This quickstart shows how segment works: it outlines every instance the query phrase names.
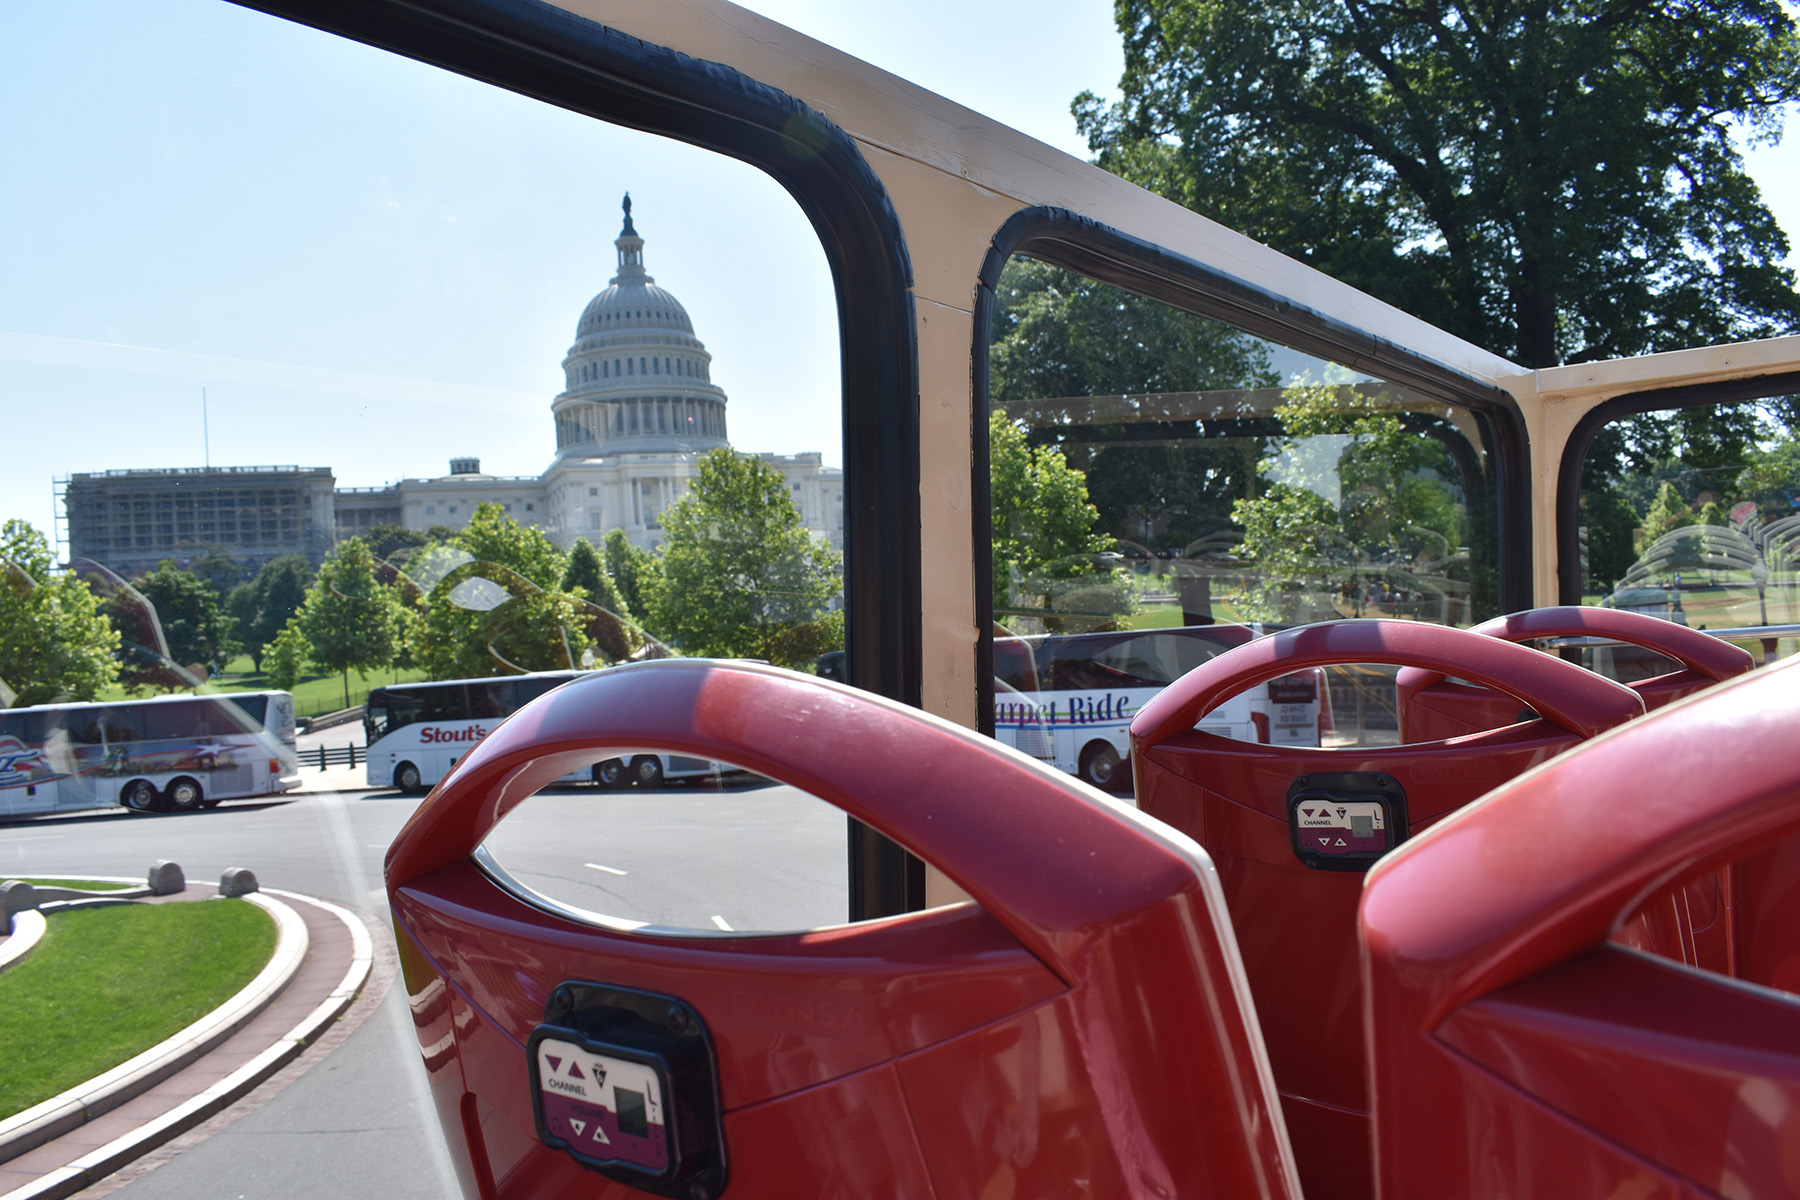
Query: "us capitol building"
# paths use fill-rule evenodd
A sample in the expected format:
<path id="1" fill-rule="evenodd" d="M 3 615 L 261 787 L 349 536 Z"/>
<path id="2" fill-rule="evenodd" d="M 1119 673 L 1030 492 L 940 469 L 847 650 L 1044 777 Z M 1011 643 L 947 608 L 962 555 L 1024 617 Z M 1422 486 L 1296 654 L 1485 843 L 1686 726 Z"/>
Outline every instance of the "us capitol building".
<path id="1" fill-rule="evenodd" d="M 253 566 L 284 553 L 301 553 L 318 563 L 334 543 L 385 523 L 422 531 L 436 525 L 462 528 L 481 502 L 498 503 L 515 521 L 539 527 L 564 550 L 583 535 L 596 544 L 613 528 L 623 529 L 634 544 L 653 550 L 661 539 L 660 514 L 688 491 L 703 453 L 728 445 L 726 393 L 709 379 L 711 359 L 683 306 L 645 271 L 643 238 L 634 230 L 627 196 L 615 277 L 582 311 L 573 344 L 562 362 L 566 387 L 551 403 L 557 456 L 541 475 L 512 477 L 484 474 L 476 457 L 452 459 L 448 476 L 408 479 L 380 488 L 337 488 L 330 468 L 259 467 L 122 470 L 71 475 L 65 493 L 70 558 L 91 558 L 125 574 L 217 547 Z M 781 474 L 808 530 L 842 549 L 843 474 L 811 453 L 756 456 Z"/>

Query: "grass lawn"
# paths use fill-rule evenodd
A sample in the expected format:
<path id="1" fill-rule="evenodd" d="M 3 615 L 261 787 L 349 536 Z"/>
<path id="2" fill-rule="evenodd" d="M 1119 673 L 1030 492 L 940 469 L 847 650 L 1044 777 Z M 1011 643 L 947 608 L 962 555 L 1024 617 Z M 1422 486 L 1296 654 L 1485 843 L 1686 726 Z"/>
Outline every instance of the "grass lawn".
<path id="1" fill-rule="evenodd" d="M 0 882 L 18 879 L 37 887 L 53 887 L 92 891 L 120 891 L 142 886 L 142 882 L 132 883 L 123 883 L 112 881 L 26 877 L 10 877 L 0 877 Z"/>
<path id="2" fill-rule="evenodd" d="M 21 1111 L 101 1073 L 160 1042 L 224 1002 L 266 966 L 275 946 L 275 926 L 269 915 L 247 901 L 234 899 L 127 906 L 49 913 L 46 936 L 28 958 L 0 974 L 0 1093 L 0 1118 Z"/>
<path id="3" fill-rule="evenodd" d="M 335 674 L 326 676 L 303 676 L 293 689 L 296 716 L 312 716 L 335 711 L 345 707 L 343 677 Z M 248 656 L 240 656 L 230 661 L 219 677 L 202 691 L 222 692 L 270 690 L 272 686 L 263 674 L 256 673 Z M 424 670 L 373 671 L 366 679 L 351 671 L 349 678 L 349 706 L 362 705 L 373 688 L 395 682 L 411 682 L 429 678 Z M 101 700 L 117 700 L 130 698 L 122 687 L 116 686 L 103 690 L 97 698 Z"/>

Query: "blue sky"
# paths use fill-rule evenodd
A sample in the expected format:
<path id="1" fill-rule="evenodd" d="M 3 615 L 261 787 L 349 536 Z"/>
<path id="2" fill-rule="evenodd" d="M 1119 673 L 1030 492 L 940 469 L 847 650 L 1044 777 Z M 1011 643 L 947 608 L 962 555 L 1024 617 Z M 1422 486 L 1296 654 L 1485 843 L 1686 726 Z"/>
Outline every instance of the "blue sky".
<path id="1" fill-rule="evenodd" d="M 18 0 L 0 7 L 0 392 L 10 454 L 0 477 L 0 513 L 50 528 L 53 475 L 133 467 L 285 463 L 334 467 L 342 487 L 443 473 L 450 455 L 479 454 L 488 471 L 536 475 L 554 451 L 549 406 L 580 309 L 611 277 L 621 192 L 630 190 L 650 272 L 687 306 L 729 398 L 732 440 L 743 449 L 838 453 L 836 340 L 830 285 L 815 240 L 792 200 L 756 172 L 702 151 L 638 135 L 212 0 Z M 1109 3 L 1040 2 L 1026 22 L 1013 2 L 928 0 L 879 7 L 832 0 L 759 0 L 748 6 L 1066 150 L 1083 155 L 1067 106 L 1080 89 L 1111 90 L 1122 66 Z M 1800 231 L 1800 158 L 1786 149 L 1755 156 L 1752 168 L 1789 233 Z"/>

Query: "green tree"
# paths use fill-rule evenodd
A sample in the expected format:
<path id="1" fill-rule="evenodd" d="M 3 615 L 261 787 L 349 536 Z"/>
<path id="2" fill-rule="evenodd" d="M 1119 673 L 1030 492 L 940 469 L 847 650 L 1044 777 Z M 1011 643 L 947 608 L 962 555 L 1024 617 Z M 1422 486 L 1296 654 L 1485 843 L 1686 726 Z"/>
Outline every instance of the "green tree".
<path id="1" fill-rule="evenodd" d="M 662 552 L 662 575 L 649 603 L 657 624 L 686 654 L 713 657 L 749 657 L 791 667 L 842 647 L 842 614 L 831 609 L 841 590 L 841 556 L 807 531 L 782 475 L 759 459 L 719 448 L 700 458 L 698 476 L 690 492 L 664 512 L 661 519 L 668 536 Z"/>
<path id="2" fill-rule="evenodd" d="M 266 649 L 266 679 L 273 688 L 291 691 L 300 679 L 312 650 L 297 619 L 290 619 Z"/>
<path id="3" fill-rule="evenodd" d="M 997 411 L 989 421 L 989 444 L 994 606 L 997 616 L 1041 615 L 1048 628 L 1095 628 L 1135 609 L 1135 598 L 1128 572 L 1103 568 L 1094 557 L 1111 550 L 1115 538 L 1093 529 L 1100 513 L 1089 500 L 1086 477 L 1069 465 L 1058 447 L 1030 447 L 1021 425 Z"/>
<path id="4" fill-rule="evenodd" d="M 1273 444 L 1260 469 L 1271 484 L 1260 494 L 1245 496 L 1234 504 L 1233 517 L 1246 530 L 1238 553 L 1257 567 L 1257 576 L 1240 604 L 1246 615 L 1261 620 L 1300 619 L 1299 594 L 1309 575 L 1350 573 L 1375 568 L 1406 572 L 1413 586 L 1441 586 L 1468 532 L 1465 512 L 1442 480 L 1453 472 L 1445 446 L 1351 385 L 1306 383 L 1287 387 L 1275 414 L 1288 437 Z"/>
<path id="5" fill-rule="evenodd" d="M 603 541 L 603 560 L 606 573 L 614 583 L 627 612 L 642 620 L 650 617 L 649 597 L 660 577 L 661 561 L 648 551 L 632 544 L 623 530 L 615 528 L 607 533 Z M 651 630 L 660 636 L 661 630 Z"/>
<path id="6" fill-rule="evenodd" d="M 46 703 L 60 699 L 89 700 L 117 679 L 119 637 L 86 583 L 73 575 L 52 573 L 53 560 L 45 535 L 25 521 L 10 518 L 0 525 L 0 707 Z"/>
<path id="7" fill-rule="evenodd" d="M 566 569 L 560 583 L 561 590 L 578 594 L 588 601 L 616 615 L 629 616 L 630 612 L 613 580 L 606 572 L 599 554 L 589 540 L 584 537 L 577 539 L 568 556 Z"/>
<path id="8" fill-rule="evenodd" d="M 405 553 L 422 547 L 433 540 L 433 534 L 407 529 L 392 523 L 372 525 L 363 538 L 376 558 L 391 560 L 404 557 Z"/>
<path id="9" fill-rule="evenodd" d="M 222 605 L 235 585 L 244 581 L 249 574 L 249 568 L 220 547 L 211 547 L 188 560 L 186 570 L 205 581 L 213 590 Z"/>
<path id="10" fill-rule="evenodd" d="M 438 677 L 478 676 L 574 667 L 587 643 L 582 599 L 561 590 L 567 560 L 541 531 L 509 518 L 499 504 L 483 503 L 445 552 L 427 546 L 416 552 L 408 567 L 421 562 L 427 579 L 414 575 L 427 590 L 414 658 Z M 454 558 L 465 559 L 446 572 L 439 571 Z"/>
<path id="11" fill-rule="evenodd" d="M 349 706 L 348 671 L 355 668 L 364 678 L 370 670 L 388 667 L 395 658 L 398 600 L 392 590 L 377 580 L 374 557 L 365 543 L 354 537 L 338 544 L 322 563 L 301 607 L 291 623 L 305 639 L 308 658 L 323 670 L 342 674 L 345 707 Z"/>
<path id="12" fill-rule="evenodd" d="M 1122 103 L 1108 108 L 1089 92 L 1076 99 L 1074 113 L 1101 165 L 1524 365 L 1537 366 L 1790 332 L 1800 320 L 1786 240 L 1745 171 L 1733 137 L 1740 128 L 1772 139 L 1787 105 L 1800 94 L 1800 62 L 1792 19 L 1777 0 L 1677 0 L 1660 6 L 1625 0 L 1372 5 L 1359 0 L 1117 0 L 1126 61 Z"/>
<path id="13" fill-rule="evenodd" d="M 1254 483 L 1266 420 L 1246 411 L 1231 411 L 1226 397 L 1241 390 L 1276 386 L 1267 345 L 1228 326 L 1034 260 L 1010 259 L 998 284 L 994 342 L 990 356 L 991 392 L 996 403 L 1031 426 L 1030 442 L 1059 446 L 1068 465 L 1084 474 L 1099 531 L 1179 552 L 1192 542 L 1228 527 L 1231 504 Z M 1192 395 L 1210 392 L 1222 409 L 1204 414 L 1249 436 L 1161 436 L 1163 430 L 1198 430 Z M 1082 419 L 1066 419 L 1054 398 L 1074 398 L 1069 408 Z M 1116 410 L 1113 422 L 1100 414 Z"/>
<path id="14" fill-rule="evenodd" d="M 303 555 L 291 554 L 277 557 L 264 564 L 255 578 L 232 589 L 226 601 L 226 609 L 235 622 L 235 631 L 244 649 L 251 657 L 256 670 L 261 671 L 263 658 L 269 646 L 299 609 L 315 574 L 314 569 Z"/>
<path id="15" fill-rule="evenodd" d="M 1640 554 L 1647 550 L 1657 539 L 1677 528 L 1695 524 L 1694 514 L 1672 483 L 1663 483 L 1645 516 L 1636 534 L 1636 547 Z"/>
<path id="16" fill-rule="evenodd" d="M 215 665 L 228 661 L 239 649 L 231 630 L 232 623 L 214 587 L 205 580 L 167 560 L 132 583 L 138 594 L 150 604 L 166 645 L 168 661 L 178 668 Z M 126 680 L 136 686 L 169 686 L 165 663 L 126 663 Z M 123 634 L 131 617 L 118 607 L 127 598 L 116 596 L 107 607 Z"/>

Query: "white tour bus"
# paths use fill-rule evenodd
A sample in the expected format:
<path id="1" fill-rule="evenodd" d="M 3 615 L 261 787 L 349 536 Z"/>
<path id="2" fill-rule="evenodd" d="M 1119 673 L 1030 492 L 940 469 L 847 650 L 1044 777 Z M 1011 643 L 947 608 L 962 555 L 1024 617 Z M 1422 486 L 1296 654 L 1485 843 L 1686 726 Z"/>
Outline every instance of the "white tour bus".
<path id="1" fill-rule="evenodd" d="M 513 713 L 541 695 L 588 672 L 566 670 L 485 678 L 398 684 L 372 690 L 365 710 L 366 778 L 371 786 L 392 786 L 404 792 L 419 792 L 436 785 L 462 755 Z M 592 781 L 603 787 L 659 787 L 665 780 L 715 776 L 726 769 L 707 760 L 652 754 L 596 762 L 588 771 L 569 775 L 562 782 Z"/>
<path id="2" fill-rule="evenodd" d="M 18 817 L 120 804 L 137 811 L 192 810 L 230 799 L 281 793 L 299 784 L 293 697 L 286 691 L 174 696 L 133 701 L 57 704 L 0 710 L 0 817 Z"/>
<path id="3" fill-rule="evenodd" d="M 1132 716 L 1160 689 L 1212 657 L 1261 635 L 1260 626 L 1220 624 L 1117 632 L 994 638 L 995 734 L 999 740 L 1105 790 L 1129 787 L 1129 726 Z M 1203 718 L 1198 729 L 1225 737 L 1283 745 L 1319 745 L 1329 721 L 1329 701 L 1322 671 L 1309 670 L 1263 684 L 1228 700 Z"/>

